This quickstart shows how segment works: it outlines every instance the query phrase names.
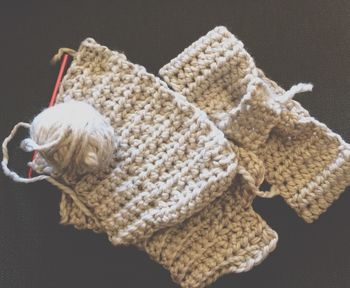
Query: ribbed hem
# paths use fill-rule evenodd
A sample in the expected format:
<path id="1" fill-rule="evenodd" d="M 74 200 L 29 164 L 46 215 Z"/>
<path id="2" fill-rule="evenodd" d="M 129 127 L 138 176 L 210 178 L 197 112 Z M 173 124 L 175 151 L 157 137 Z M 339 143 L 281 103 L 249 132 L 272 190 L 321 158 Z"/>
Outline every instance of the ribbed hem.
<path id="1" fill-rule="evenodd" d="M 319 216 L 327 210 L 335 200 L 337 200 L 344 191 L 346 187 L 350 185 L 350 145 L 343 142 L 337 158 L 327 167 L 303 188 L 291 198 L 290 195 L 286 195 L 285 198 L 288 204 L 297 211 L 298 215 L 303 218 L 306 222 L 311 223 L 319 218 Z"/>
<path id="2" fill-rule="evenodd" d="M 239 190 L 227 191 L 229 192 L 199 213 L 178 226 L 160 231 L 138 246 L 149 254 L 151 258 L 169 270 L 171 278 L 183 288 L 199 288 L 209 285 L 225 274 L 246 272 L 263 261 L 275 248 L 278 240 L 278 235 L 252 208 L 249 194 L 244 193 L 242 198 L 238 197 L 234 199 Z"/>
<path id="3" fill-rule="evenodd" d="M 186 288 L 203 288 L 208 286 L 224 275 L 231 273 L 240 273 L 249 271 L 262 262 L 267 258 L 267 256 L 275 250 L 278 240 L 278 234 L 274 231 L 271 228 L 267 233 L 270 240 L 266 246 L 262 247 L 257 251 L 252 251 L 252 257 L 246 262 L 242 263 L 238 267 L 236 263 L 241 261 L 241 256 L 237 255 L 230 257 L 210 270 L 207 274 L 202 274 L 196 275 L 193 272 L 189 278 L 180 283 L 181 287 Z M 216 259 L 211 259 L 214 261 Z M 234 243 L 231 244 L 234 245 Z M 210 261 L 210 259 L 207 260 Z"/>

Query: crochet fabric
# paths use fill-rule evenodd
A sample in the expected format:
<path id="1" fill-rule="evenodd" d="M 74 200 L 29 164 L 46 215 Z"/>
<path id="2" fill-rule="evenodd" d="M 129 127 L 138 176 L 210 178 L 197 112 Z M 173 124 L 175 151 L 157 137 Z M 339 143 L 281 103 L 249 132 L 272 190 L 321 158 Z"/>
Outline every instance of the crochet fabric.
<path id="1" fill-rule="evenodd" d="M 278 239 L 277 235 L 253 209 L 252 204 L 254 195 L 244 177 L 240 177 L 224 194 L 198 213 L 179 225 L 160 231 L 140 245 L 153 259 L 161 264 L 170 271 L 173 280 L 185 288 L 205 287 L 213 282 L 219 277 L 227 273 L 236 273 L 248 271 L 263 260 L 275 247 Z M 253 154 L 240 149 L 239 154 L 239 163 L 244 166 L 253 178 L 257 187 L 263 180 L 264 169 L 261 161 Z"/>
<path id="2" fill-rule="evenodd" d="M 164 82 L 152 75 L 147 73 L 143 67 L 128 62 L 125 56 L 98 44 L 92 39 L 86 39 L 80 46 L 67 73 L 62 82 L 56 103 L 74 100 L 85 102 L 91 105 L 102 114 L 114 129 L 117 141 L 113 160 L 107 170 L 89 174 L 69 185 L 79 199 L 97 220 L 98 224 L 84 213 L 68 195 L 62 193 L 60 211 L 62 223 L 74 225 L 78 228 L 88 228 L 107 233 L 111 242 L 116 245 L 135 243 L 147 238 L 160 229 L 180 223 L 208 205 L 227 190 L 235 176 L 237 167 L 237 158 L 229 143 L 224 136 L 206 116 L 202 111 L 186 101 L 184 97 L 168 89 Z"/>
<path id="3" fill-rule="evenodd" d="M 263 162 L 266 170 L 265 179 L 271 186 L 270 194 L 280 194 L 286 201 L 305 221 L 311 222 L 318 218 L 332 203 L 350 183 L 350 146 L 323 124 L 314 119 L 299 103 L 291 99 L 295 93 L 302 92 L 311 88 L 304 89 L 300 84 L 286 92 L 274 82 L 266 77 L 261 70 L 257 68 L 252 58 L 244 48 L 243 44 L 224 27 L 217 27 L 194 43 L 178 56 L 160 70 L 160 74 L 173 89 L 182 93 L 190 102 L 194 103 L 208 115 L 226 135 L 230 139 L 238 145 L 256 153 Z"/>
<path id="4" fill-rule="evenodd" d="M 211 283 L 225 273 L 247 271 L 262 261 L 275 248 L 278 236 L 253 209 L 251 205 L 255 196 L 254 192 L 263 180 L 264 168 L 255 155 L 230 143 L 201 110 L 186 101 L 184 97 L 170 91 L 162 81 L 146 72 L 143 67 L 129 63 L 124 55 L 110 50 L 88 38 L 81 45 L 62 83 L 57 103 L 75 100 L 88 102 L 104 115 L 114 128 L 119 142 L 116 148 L 116 159 L 112 163 L 111 170 L 97 175 L 88 175 L 73 186 L 79 198 L 98 219 L 103 227 L 97 226 L 76 204 L 69 196 L 63 193 L 60 210 L 63 223 L 73 224 L 77 227 L 107 232 L 113 244 L 135 244 L 170 271 L 172 278 L 183 287 L 202 287 Z"/>

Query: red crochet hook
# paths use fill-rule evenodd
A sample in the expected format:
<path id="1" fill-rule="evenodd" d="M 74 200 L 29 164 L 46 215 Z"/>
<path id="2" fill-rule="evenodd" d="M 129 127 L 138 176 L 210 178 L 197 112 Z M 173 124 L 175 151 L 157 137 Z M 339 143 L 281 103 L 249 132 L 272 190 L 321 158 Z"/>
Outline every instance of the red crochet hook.
<path id="1" fill-rule="evenodd" d="M 59 88 L 61 82 L 68 63 L 68 61 L 70 57 L 71 56 L 65 53 L 62 57 L 59 71 L 57 79 L 52 93 L 50 101 L 48 107 L 51 107 L 55 105 L 56 100 Z M 28 173 L 28 178 L 32 178 L 33 171 L 31 167 L 30 166 Z M 33 154 L 32 160 L 33 162 L 37 155 L 37 154 L 36 150 Z"/>

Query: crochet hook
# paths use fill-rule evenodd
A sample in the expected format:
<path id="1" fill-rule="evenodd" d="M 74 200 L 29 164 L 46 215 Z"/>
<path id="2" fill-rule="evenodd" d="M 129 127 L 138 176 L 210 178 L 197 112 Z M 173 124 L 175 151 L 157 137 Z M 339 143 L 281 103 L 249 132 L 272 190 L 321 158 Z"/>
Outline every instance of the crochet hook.
<path id="1" fill-rule="evenodd" d="M 61 82 L 69 60 L 70 56 L 69 54 L 65 53 L 62 57 L 59 72 L 56 81 L 50 100 L 48 107 L 51 107 L 55 105 L 56 100 L 59 88 L 59 86 Z M 30 166 L 29 168 L 28 174 L 28 178 L 32 178 L 33 170 Z M 36 150 L 33 154 L 32 161 L 34 161 L 37 155 L 37 154 Z"/>

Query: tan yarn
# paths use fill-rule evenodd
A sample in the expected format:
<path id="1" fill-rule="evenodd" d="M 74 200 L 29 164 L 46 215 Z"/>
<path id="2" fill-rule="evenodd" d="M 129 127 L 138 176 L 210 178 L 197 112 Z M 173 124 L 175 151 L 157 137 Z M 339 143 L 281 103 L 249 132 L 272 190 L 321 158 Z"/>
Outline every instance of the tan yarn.
<path id="1" fill-rule="evenodd" d="M 243 44 L 224 27 L 217 27 L 205 36 L 199 39 L 178 56 L 160 70 L 160 74 L 173 89 L 182 93 L 190 101 L 202 109 L 233 142 L 247 149 L 255 152 L 265 165 L 266 179 L 271 185 L 270 195 L 280 194 L 287 202 L 305 221 L 311 222 L 318 218 L 332 203 L 350 183 L 350 146 L 323 124 L 314 119 L 299 103 L 290 99 L 297 93 L 312 90 L 312 84 L 300 84 L 292 87 L 289 91 L 285 91 L 274 82 L 266 77 L 261 70 L 256 67 L 253 59 L 244 48 Z"/>
<path id="2" fill-rule="evenodd" d="M 240 176 L 227 191 L 204 209 L 181 224 L 160 231 L 140 245 L 153 259 L 169 270 L 174 281 L 184 288 L 191 288 L 204 287 L 212 283 L 221 276 L 228 273 L 238 273 L 247 271 L 263 261 L 274 249 L 278 240 L 277 233 L 270 228 L 266 223 L 252 208 L 252 202 L 255 197 L 244 177 Z M 253 153 L 249 153 L 239 148 L 239 161 L 254 179 L 257 186 L 263 181 L 264 168 L 262 164 Z"/>
<path id="3" fill-rule="evenodd" d="M 211 137 L 198 136 L 201 142 L 190 144 L 193 148 L 203 143 L 203 152 L 207 155 L 211 155 L 204 167 L 198 168 L 197 173 L 209 174 L 211 165 L 231 165 L 237 173 L 243 176 L 237 177 L 232 187 L 228 190 L 227 181 L 219 181 L 217 176 L 210 194 L 200 207 L 206 207 L 183 224 L 166 227 L 144 243 L 138 244 L 150 254 L 152 258 L 164 265 L 171 273 L 174 280 L 184 287 L 199 287 L 209 284 L 225 273 L 247 271 L 259 263 L 275 248 L 277 241 L 277 233 L 270 228 L 261 217 L 254 212 L 251 206 L 254 196 L 254 190 L 263 180 L 263 168 L 260 162 L 253 153 L 248 153 L 232 145 L 233 150 L 239 158 L 234 157 L 222 148 L 217 152 L 210 148 L 211 142 L 218 136 L 223 146 L 227 143 L 210 121 Z M 79 53 L 83 54 L 85 63 L 92 67 L 95 60 L 85 55 L 85 45 L 88 40 L 89 48 L 92 40 L 90 39 L 83 42 L 76 59 L 63 82 L 58 102 L 71 99 L 87 101 L 98 109 L 114 123 L 119 123 L 118 114 L 114 113 L 109 117 L 107 110 L 103 110 L 104 105 L 109 106 L 110 88 L 104 83 L 103 89 L 106 93 L 101 93 L 92 100 L 88 95 L 90 91 L 86 90 L 82 94 L 76 77 L 76 64 L 80 69 Z M 125 73 L 127 78 L 127 83 L 120 83 L 113 88 L 129 91 L 129 81 L 136 82 L 138 76 L 143 78 L 138 82 L 140 90 L 147 95 L 140 95 L 143 101 L 147 102 L 156 97 L 154 104 L 159 107 L 158 114 L 166 113 L 173 116 L 176 111 L 173 106 L 168 108 L 163 102 L 168 100 L 167 94 L 174 94 L 167 89 L 157 97 L 156 91 L 146 92 L 158 79 L 150 75 L 145 76 L 143 68 L 126 62 L 133 67 L 134 71 Z M 79 210 L 75 208 L 75 203 L 64 196 L 61 202 L 61 212 L 63 221 L 79 221 Z M 118 108 L 123 125 L 130 125 L 129 111 L 123 112 L 138 104 L 129 102 Z M 189 122 L 189 126 L 182 126 L 183 132 L 191 134 L 195 124 L 199 119 L 192 123 L 180 116 L 177 120 L 182 124 Z M 99 68 L 104 71 L 111 69 L 113 78 L 121 79 L 124 73 L 110 64 L 112 68 Z M 98 44 L 93 43 L 93 56 L 106 53 Z M 172 259 L 171 264 L 162 257 L 171 257 L 176 250 L 176 259 Z M 118 135 L 122 135 L 123 126 L 114 129 Z M 162 197 L 167 197 L 167 190 L 162 190 Z M 185 187 L 178 191 L 182 195 L 186 192 Z M 62 212 L 68 207 L 72 209 L 67 214 Z M 203 120 L 203 126 L 207 127 L 209 121 Z M 202 117 L 207 117 L 199 111 L 193 108 Z M 181 95 L 174 95 L 180 99 L 185 101 Z M 104 61 L 115 63 L 111 58 Z M 149 195 L 145 194 L 144 198 L 147 202 Z M 184 206 L 180 206 L 178 210 L 184 210 Z M 146 117 L 139 121 L 148 121 Z M 152 137 L 152 141 L 156 141 L 157 137 Z M 186 101 L 183 106 L 190 106 Z M 122 101 L 117 98 L 114 102 Z M 134 209 L 131 205 L 127 209 Z M 218 198 L 212 202 L 213 197 Z M 113 207 L 110 202 L 109 209 Z M 124 57 L 121 53 L 117 56 Z M 125 112 L 127 117 L 122 117 Z M 170 217 L 164 212 L 165 217 Z M 96 89 L 95 85 L 90 89 Z M 117 51 L 111 54 L 116 55 Z"/>
<path id="4" fill-rule="evenodd" d="M 262 261 L 275 248 L 278 236 L 251 207 L 255 195 L 260 193 L 257 187 L 263 182 L 264 167 L 255 155 L 230 143 L 201 110 L 191 104 L 182 96 L 169 90 L 164 82 L 145 71 L 143 67 L 128 62 L 125 56 L 98 44 L 92 39 L 85 39 L 77 52 L 71 50 L 74 59 L 61 85 L 56 106 L 45 110 L 37 116 L 31 124 L 18 123 L 3 144 L 4 159 L 2 163 L 5 173 L 17 181 L 28 182 L 45 179 L 63 190 L 60 206 L 61 224 L 71 224 L 80 229 L 91 229 L 97 232 L 106 232 L 113 244 L 135 244 L 170 271 L 173 279 L 183 287 L 205 287 L 225 273 L 247 271 Z M 30 129 L 32 137 L 23 141 L 22 148 L 28 151 L 39 150 L 39 155 L 31 165 L 36 171 L 49 174 L 26 180 L 7 168 L 8 158 L 7 144 L 21 125 Z M 105 167 L 99 166 L 101 159 L 105 161 Z M 103 120 L 92 106 L 103 116 Z M 113 140 L 113 151 L 109 151 Z M 105 159 L 111 153 L 113 158 Z"/>
<path id="5" fill-rule="evenodd" d="M 84 174 L 75 181 L 67 182 L 65 178 L 55 174 L 45 178 L 59 183 L 64 186 L 60 208 L 61 223 L 72 224 L 79 228 L 87 228 L 107 233 L 112 244 L 130 244 L 139 242 L 147 238 L 160 229 L 180 223 L 205 207 L 226 191 L 237 173 L 237 157 L 223 133 L 207 118 L 205 114 L 180 95 L 168 89 L 167 85 L 158 78 L 146 72 L 143 67 L 130 63 L 123 54 L 113 51 L 89 38 L 82 42 L 62 82 L 56 103 L 66 103 L 74 100 L 88 103 L 100 113 L 114 130 L 115 142 L 113 156 L 108 167 L 104 170 Z M 33 168 L 42 166 L 44 153 L 34 161 Z M 74 117 L 79 117 L 80 110 L 76 109 Z M 3 160 L 6 167 L 8 158 Z"/>

